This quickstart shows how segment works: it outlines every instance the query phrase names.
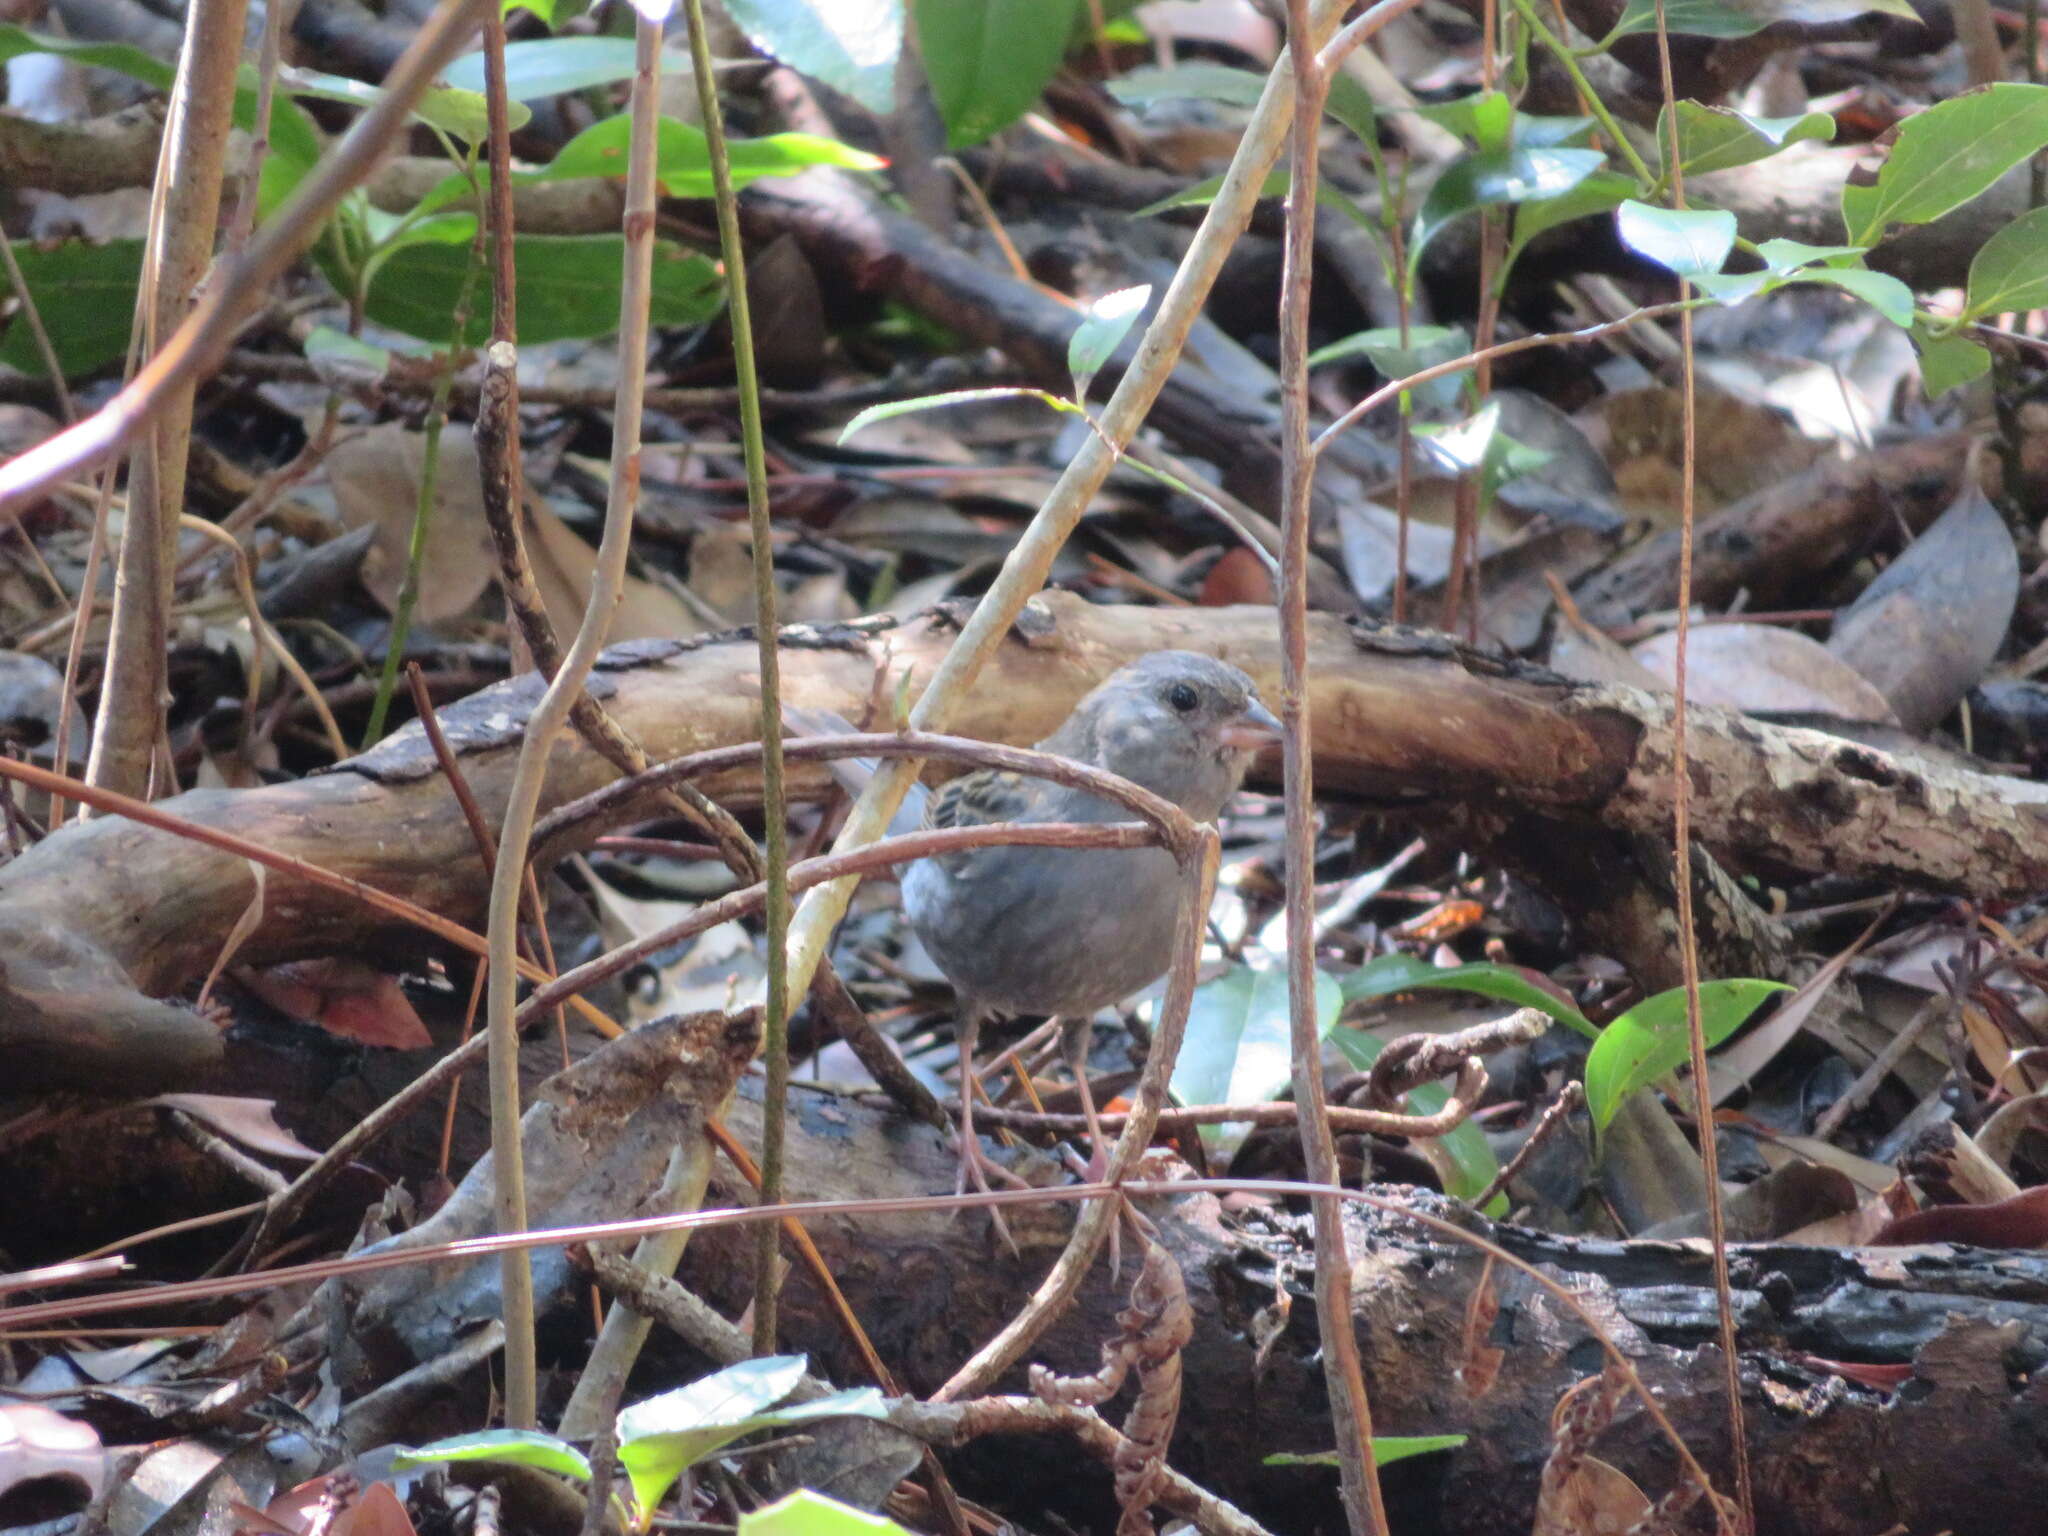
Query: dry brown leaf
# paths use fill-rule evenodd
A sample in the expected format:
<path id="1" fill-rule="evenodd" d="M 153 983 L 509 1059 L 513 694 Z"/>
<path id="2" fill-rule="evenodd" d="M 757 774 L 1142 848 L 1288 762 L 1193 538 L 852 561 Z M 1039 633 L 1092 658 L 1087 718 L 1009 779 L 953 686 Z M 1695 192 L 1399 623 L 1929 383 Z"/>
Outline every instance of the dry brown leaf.
<path id="1" fill-rule="evenodd" d="M 426 438 L 395 423 L 385 423 L 337 443 L 326 458 L 329 483 L 341 518 L 349 527 L 376 526 L 376 540 L 362 567 L 364 584 L 386 609 L 394 608 L 403 579 L 423 472 Z M 474 440 L 467 428 L 450 425 L 441 433 L 433 512 L 423 555 L 416 621 L 427 624 L 441 623 L 467 612 L 493 581 L 495 560 L 483 514 L 480 474 Z"/>

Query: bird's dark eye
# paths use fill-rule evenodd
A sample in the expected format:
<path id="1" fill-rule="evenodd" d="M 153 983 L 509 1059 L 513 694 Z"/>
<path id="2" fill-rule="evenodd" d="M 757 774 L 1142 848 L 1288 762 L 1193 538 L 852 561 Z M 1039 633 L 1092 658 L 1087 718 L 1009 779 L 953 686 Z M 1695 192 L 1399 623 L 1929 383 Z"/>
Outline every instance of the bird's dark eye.
<path id="1" fill-rule="evenodd" d="M 1196 689 L 1190 684 L 1183 682 L 1174 684 L 1167 692 L 1167 700 L 1174 709 L 1185 714 L 1193 711 L 1200 701 Z"/>

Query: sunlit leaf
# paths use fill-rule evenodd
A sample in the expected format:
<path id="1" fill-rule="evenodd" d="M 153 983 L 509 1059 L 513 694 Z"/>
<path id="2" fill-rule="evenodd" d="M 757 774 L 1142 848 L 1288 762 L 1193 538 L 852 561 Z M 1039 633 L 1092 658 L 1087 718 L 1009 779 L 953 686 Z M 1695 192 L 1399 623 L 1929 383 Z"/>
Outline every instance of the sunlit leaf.
<path id="1" fill-rule="evenodd" d="M 1069 404 L 1048 392 L 1026 387 L 1004 386 L 942 393 L 883 403 L 860 410 L 842 429 L 837 442 L 843 444 L 864 427 L 887 419 L 928 410 L 1008 398 L 1033 398 L 1057 409 Z"/>
<path id="2" fill-rule="evenodd" d="M 441 1440 L 397 1455 L 393 1465 L 402 1470 L 449 1462 L 482 1462 L 530 1467 L 587 1482 L 592 1472 L 587 1457 L 571 1443 L 535 1430 L 500 1429 L 481 1431 Z"/>
<path id="3" fill-rule="evenodd" d="M 1727 210 L 1658 208 L 1630 199 L 1616 210 L 1616 229 L 1624 245 L 1685 279 L 1718 273 L 1733 247 L 1736 231 L 1736 216 Z"/>
<path id="4" fill-rule="evenodd" d="M 724 10 L 758 49 L 804 75 L 845 94 L 877 115 L 892 111 L 894 78 L 905 30 L 904 0 L 722 0 Z"/>
<path id="5" fill-rule="evenodd" d="M 1584 1073 L 1588 1108 L 1597 1133 L 1605 1130 L 1627 1095 L 1677 1069 L 1690 1055 L 1685 990 L 1674 988 L 1644 1000 L 1605 1026 L 1588 1055 Z M 1710 1049 L 1734 1033 L 1771 995 L 1792 990 L 1783 983 L 1754 979 L 1732 979 L 1701 983 L 1700 994 L 1703 1038 Z"/>
<path id="6" fill-rule="evenodd" d="M 1094 377 L 1114 353 L 1149 302 L 1152 290 L 1148 284 L 1108 293 L 1094 302 L 1070 339 L 1068 355 L 1069 370 L 1075 385 L 1075 400 L 1083 400 Z"/>
<path id="7" fill-rule="evenodd" d="M 1182 1104 L 1264 1103 L 1279 1096 L 1291 1085 L 1293 1060 L 1287 972 L 1278 968 L 1257 969 L 1240 963 L 1222 976 L 1196 989 L 1169 1091 Z M 1328 1036 L 1342 1005 L 1342 991 L 1333 977 L 1317 971 L 1315 1007 L 1318 1037 Z M 1221 1146 L 1231 1139 L 1220 1127 L 1202 1127 L 1204 1139 Z"/>

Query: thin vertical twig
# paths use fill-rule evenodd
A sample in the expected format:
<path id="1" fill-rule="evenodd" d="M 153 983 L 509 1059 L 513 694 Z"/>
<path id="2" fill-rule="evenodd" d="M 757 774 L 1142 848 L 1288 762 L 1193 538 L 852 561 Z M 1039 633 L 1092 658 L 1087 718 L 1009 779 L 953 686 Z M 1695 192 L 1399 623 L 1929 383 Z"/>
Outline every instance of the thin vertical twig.
<path id="1" fill-rule="evenodd" d="M 117 558 L 115 595 L 105 674 L 86 772 L 87 783 L 137 796 L 146 795 L 166 690 L 166 650 L 196 381 L 186 379 L 167 393 L 131 455 L 126 520 Z M 246 13 L 246 0 L 195 0 L 188 10 L 151 213 L 150 259 L 137 300 L 149 353 L 165 346 L 191 310 L 213 255 Z"/>
<path id="2" fill-rule="evenodd" d="M 1283 479 L 1281 576 L 1278 593 L 1283 675 L 1279 711 L 1284 730 L 1287 952 L 1294 1096 L 1299 1107 L 1302 1145 L 1309 1181 L 1336 1189 L 1340 1181 L 1321 1064 L 1321 1040 L 1316 1018 L 1316 947 L 1313 940 L 1316 833 L 1307 659 L 1307 579 L 1315 456 L 1310 438 L 1308 348 L 1319 130 L 1327 81 L 1312 42 L 1307 0 L 1288 0 L 1288 55 L 1295 83 L 1279 328 Z M 1347 1519 L 1354 1536 L 1387 1536 L 1389 1529 L 1372 1448 L 1373 1426 L 1351 1307 L 1351 1275 L 1341 1201 L 1333 1195 L 1311 1201 L 1316 1245 L 1316 1303 L 1326 1382 Z"/>
<path id="3" fill-rule="evenodd" d="M 1688 747 L 1687 672 L 1694 538 L 1697 429 L 1693 322 L 1691 308 L 1680 310 L 1682 429 L 1681 518 L 1673 711 L 1673 805 L 1674 877 L 1696 1123 L 1704 1179 L 1735 1486 L 1737 1536 L 1749 1536 L 1755 1529 L 1753 1493 L 1741 1395 L 1740 1361 L 1727 1254 L 1727 1239 L 1700 990 L 1700 974 L 1690 849 L 1691 789 Z M 1665 0 L 1656 0 L 1657 36 L 1664 109 L 1670 124 L 1669 164 L 1674 209 L 1685 209 L 1685 191 Z M 1716 1521 L 1725 1524 L 1725 1506 L 1715 1499 Z M 1679 301 L 1688 298 L 1689 286 L 1680 278 Z"/>
<path id="4" fill-rule="evenodd" d="M 487 1023 L 496 1217 L 500 1232 L 525 1231 L 527 1221 L 521 1150 L 518 1062 L 516 936 L 519 902 L 535 814 L 550 752 L 603 645 L 622 592 L 641 467 L 641 399 L 645 381 L 655 212 L 656 132 L 661 54 L 659 29 L 636 13 L 629 149 L 624 189 L 622 273 L 610 485 L 605 525 L 591 579 L 591 593 L 577 634 L 529 721 L 507 800 L 490 897 Z M 531 1268 L 523 1252 L 505 1254 L 501 1279 L 506 1333 L 506 1421 L 509 1427 L 533 1427 L 538 1411 Z M 499 340 L 491 350 L 510 350 L 512 344 Z"/>
<path id="5" fill-rule="evenodd" d="M 761 413 L 742 240 L 701 0 L 685 0 L 691 53 L 711 170 L 721 253 L 725 266 L 747 488 L 756 602 L 756 626 L 760 670 L 766 953 L 767 968 L 762 1047 L 765 1069 L 761 1171 L 762 1203 L 780 1203 L 783 1182 L 784 1124 L 789 1076 L 787 1023 L 789 988 L 786 964 L 789 912 L 778 647 L 772 535 Z M 775 1347 L 779 1231 L 773 1224 L 762 1224 L 757 1233 L 754 1345 L 757 1354 L 771 1354 Z"/>

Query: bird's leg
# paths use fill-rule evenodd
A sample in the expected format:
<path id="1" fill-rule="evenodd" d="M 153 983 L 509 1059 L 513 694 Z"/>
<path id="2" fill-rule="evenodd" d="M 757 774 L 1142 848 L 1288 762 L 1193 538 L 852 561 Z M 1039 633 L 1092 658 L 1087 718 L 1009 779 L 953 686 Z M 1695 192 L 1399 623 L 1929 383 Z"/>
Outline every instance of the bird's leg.
<path id="1" fill-rule="evenodd" d="M 970 1182 L 979 1192 L 990 1193 L 990 1174 L 1017 1188 L 1029 1185 L 983 1153 L 974 1125 L 974 1102 L 977 1089 L 973 1060 L 984 1012 L 978 1005 L 963 1008 L 957 1030 L 960 1104 L 958 1167 L 954 1194 L 964 1194 Z M 996 1231 L 1015 1258 L 1022 1255 L 999 1210 L 991 1206 L 989 1214 Z"/>
<path id="2" fill-rule="evenodd" d="M 1089 1079 L 1088 1060 L 1092 1044 L 1093 1022 L 1092 1015 L 1061 1018 L 1059 1034 L 1061 1051 L 1073 1077 L 1087 1126 L 1090 1153 L 1086 1168 L 1088 1182 L 1099 1182 L 1106 1174 L 1107 1162 L 1102 1133 Z"/>
<path id="3" fill-rule="evenodd" d="M 1068 1151 L 1069 1164 L 1079 1178 L 1088 1183 L 1101 1183 L 1107 1176 L 1108 1158 L 1089 1079 L 1088 1060 L 1092 1045 L 1093 1015 L 1087 1014 L 1060 1019 L 1060 1047 L 1074 1079 L 1087 1126 L 1090 1154 L 1084 1165 Z M 1114 1284 L 1121 1270 L 1120 1239 L 1121 1221 L 1111 1225 L 1108 1241 L 1108 1257 L 1111 1279 Z"/>

